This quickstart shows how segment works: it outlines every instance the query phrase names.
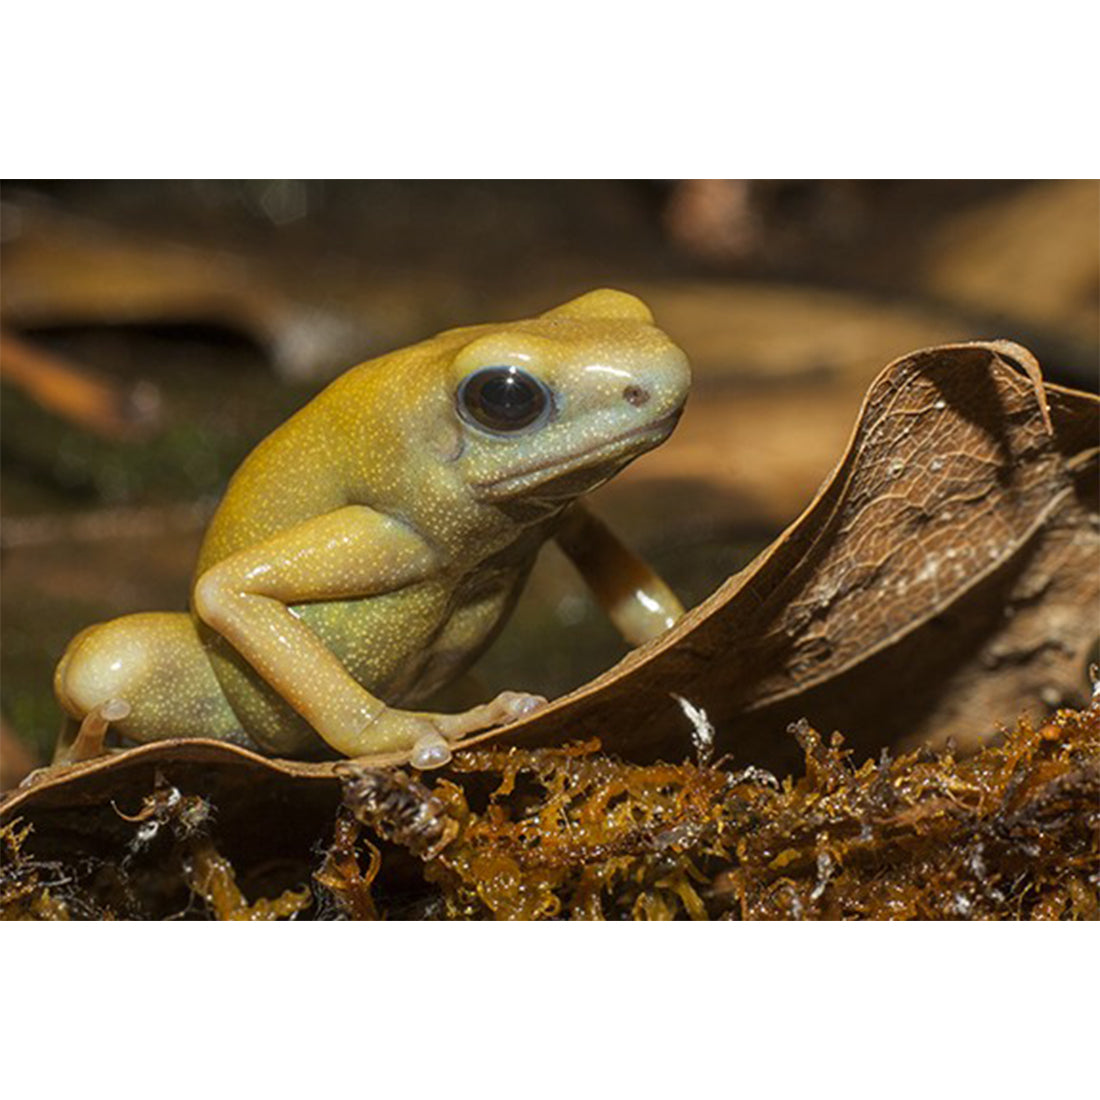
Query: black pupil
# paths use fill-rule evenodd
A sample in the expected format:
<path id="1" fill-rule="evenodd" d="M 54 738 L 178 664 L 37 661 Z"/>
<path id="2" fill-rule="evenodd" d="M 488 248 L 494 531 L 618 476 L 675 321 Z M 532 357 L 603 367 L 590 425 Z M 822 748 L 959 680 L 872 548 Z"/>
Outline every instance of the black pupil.
<path id="1" fill-rule="evenodd" d="M 469 415 L 480 424 L 493 430 L 502 431 L 517 430 L 526 427 L 538 419 L 546 406 L 547 399 L 544 389 L 533 379 L 517 368 L 486 368 L 471 376 L 463 387 L 461 398 Z"/>

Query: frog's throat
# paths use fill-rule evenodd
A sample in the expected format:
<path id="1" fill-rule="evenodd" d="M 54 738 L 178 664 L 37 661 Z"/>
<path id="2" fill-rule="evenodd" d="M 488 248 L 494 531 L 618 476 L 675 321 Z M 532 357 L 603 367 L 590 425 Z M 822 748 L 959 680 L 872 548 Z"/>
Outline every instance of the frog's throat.
<path id="1" fill-rule="evenodd" d="M 494 502 L 506 500 L 517 496 L 536 495 L 539 487 L 582 469 L 609 467 L 609 471 L 593 484 L 587 484 L 565 495 L 576 495 L 594 488 L 635 458 L 659 444 L 671 434 L 682 413 L 682 406 L 660 419 L 635 428 L 562 462 L 550 460 L 532 465 L 501 478 L 472 483 L 471 487 L 479 500 Z"/>

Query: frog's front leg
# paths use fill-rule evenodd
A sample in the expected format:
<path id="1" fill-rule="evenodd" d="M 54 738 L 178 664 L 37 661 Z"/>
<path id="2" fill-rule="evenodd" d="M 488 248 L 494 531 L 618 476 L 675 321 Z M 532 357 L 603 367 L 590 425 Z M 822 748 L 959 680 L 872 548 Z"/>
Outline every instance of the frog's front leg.
<path id="1" fill-rule="evenodd" d="M 294 708 L 333 749 L 347 756 L 412 748 L 414 762 L 426 766 L 446 762 L 446 742 L 487 727 L 514 720 L 544 702 L 539 696 L 504 692 L 490 703 L 451 715 L 393 709 L 359 684 L 317 634 L 291 610 L 291 605 L 314 601 L 362 598 L 391 592 L 432 577 L 440 566 L 434 550 L 425 540 L 399 521 L 363 506 L 347 506 L 304 522 L 225 559 L 203 572 L 194 589 L 194 606 L 199 618 L 224 637 L 268 684 Z"/>
<path id="2" fill-rule="evenodd" d="M 560 547 L 574 564 L 619 632 L 630 645 L 637 646 L 656 637 L 672 626 L 685 612 L 680 600 L 647 563 L 620 541 L 608 526 L 579 503 L 573 506 L 555 536 Z"/>

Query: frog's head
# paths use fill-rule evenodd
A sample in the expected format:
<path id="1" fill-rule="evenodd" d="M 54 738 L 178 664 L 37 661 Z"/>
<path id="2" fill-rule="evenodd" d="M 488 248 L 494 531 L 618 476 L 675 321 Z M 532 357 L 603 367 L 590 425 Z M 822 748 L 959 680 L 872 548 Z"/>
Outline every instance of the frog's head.
<path id="1" fill-rule="evenodd" d="M 455 458 L 477 499 L 490 503 L 522 499 L 564 502 L 601 484 L 633 459 L 662 442 L 673 430 L 688 394 L 690 376 L 686 355 L 654 325 L 651 313 L 641 300 L 617 290 L 596 290 L 530 320 L 480 328 L 455 357 L 452 368 L 453 393 L 462 439 Z"/>

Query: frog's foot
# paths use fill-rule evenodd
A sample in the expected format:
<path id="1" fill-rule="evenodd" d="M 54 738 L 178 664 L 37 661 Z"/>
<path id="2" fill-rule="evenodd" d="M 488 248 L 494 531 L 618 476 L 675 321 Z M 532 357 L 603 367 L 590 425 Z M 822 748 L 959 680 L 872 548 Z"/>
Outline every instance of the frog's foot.
<path id="1" fill-rule="evenodd" d="M 433 716 L 433 724 L 438 732 L 449 741 L 455 741 L 477 731 L 496 726 L 506 725 L 519 720 L 548 704 L 544 696 L 520 692 L 505 691 L 500 693 L 491 701 L 457 714 L 442 714 Z"/>
<path id="2" fill-rule="evenodd" d="M 132 708 L 129 702 L 121 698 L 111 698 L 92 708 L 82 719 L 72 741 L 68 743 L 58 742 L 53 764 L 71 764 L 95 758 L 105 753 L 104 742 L 111 723 L 121 721 L 130 715 Z"/>
<path id="3" fill-rule="evenodd" d="M 417 769 L 426 770 L 443 766 L 452 759 L 451 743 L 469 734 L 489 727 L 509 724 L 522 718 L 548 704 L 543 696 L 520 692 L 504 691 L 486 704 L 479 705 L 459 714 L 433 716 L 434 729 L 421 735 L 412 746 L 410 761 Z"/>

